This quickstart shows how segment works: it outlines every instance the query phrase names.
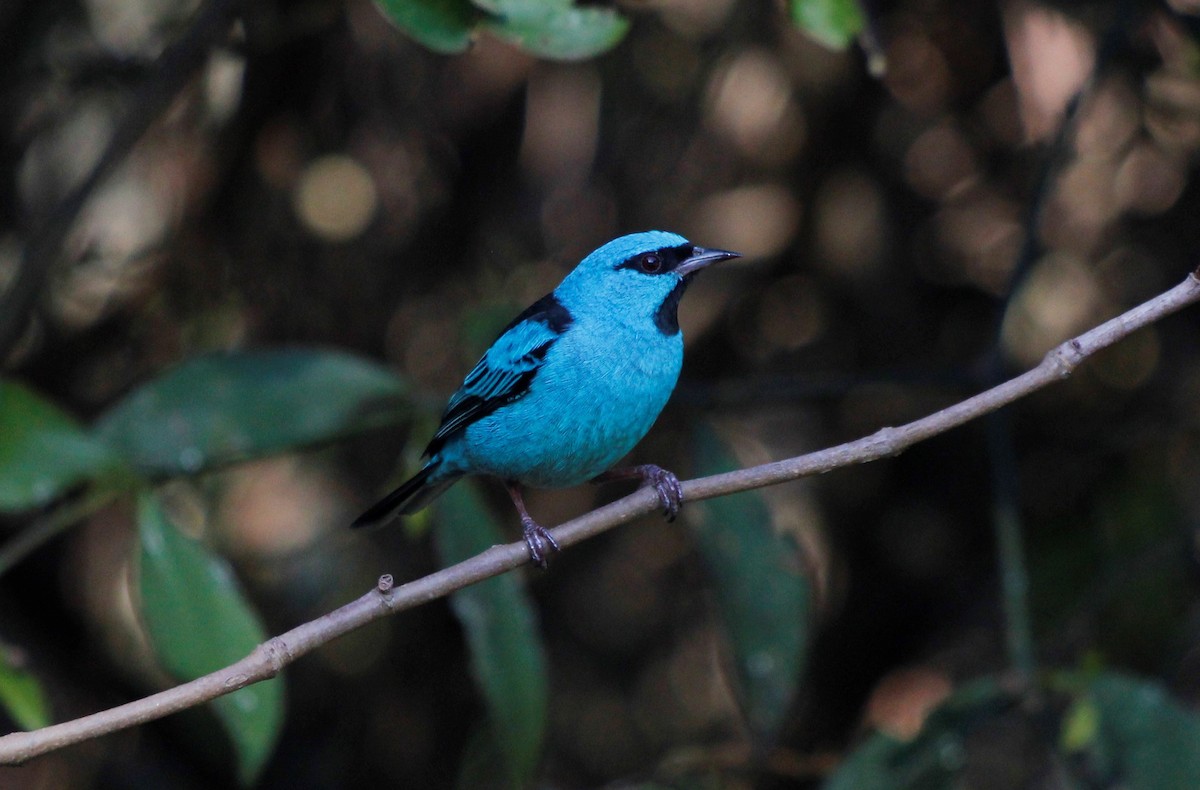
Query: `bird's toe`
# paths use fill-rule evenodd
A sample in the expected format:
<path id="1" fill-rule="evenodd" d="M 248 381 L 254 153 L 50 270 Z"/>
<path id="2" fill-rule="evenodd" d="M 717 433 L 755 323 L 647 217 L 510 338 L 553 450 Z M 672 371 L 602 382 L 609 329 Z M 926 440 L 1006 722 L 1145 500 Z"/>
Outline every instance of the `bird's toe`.
<path id="1" fill-rule="evenodd" d="M 530 519 L 523 522 L 523 537 L 528 549 L 531 563 L 544 570 L 548 567 L 548 556 L 550 552 L 559 552 L 560 548 L 557 542 L 548 530 Z"/>
<path id="2" fill-rule="evenodd" d="M 646 480 L 655 490 L 668 521 L 674 521 L 680 510 L 683 498 L 682 487 L 677 477 L 671 472 L 654 465 L 645 465 L 643 474 Z"/>

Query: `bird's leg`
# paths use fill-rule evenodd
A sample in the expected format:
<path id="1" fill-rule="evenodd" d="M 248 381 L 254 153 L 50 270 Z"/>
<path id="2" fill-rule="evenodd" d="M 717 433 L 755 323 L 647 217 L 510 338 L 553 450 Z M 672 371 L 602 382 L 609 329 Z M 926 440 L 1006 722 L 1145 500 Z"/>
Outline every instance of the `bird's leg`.
<path id="1" fill-rule="evenodd" d="M 644 464 L 639 466 L 619 468 L 607 471 L 594 478 L 592 482 L 597 483 L 628 479 L 639 479 L 643 481 L 643 486 L 652 486 L 658 496 L 660 504 L 668 521 L 674 521 L 679 512 L 683 498 L 683 492 L 678 478 L 671 472 L 653 464 Z"/>
<path id="2" fill-rule="evenodd" d="M 525 506 L 519 485 L 512 481 L 505 481 L 506 488 L 520 516 L 523 529 L 523 536 L 529 552 L 531 562 L 539 568 L 545 569 L 548 565 L 547 556 L 550 551 L 556 552 L 561 549 L 548 530 L 537 523 L 529 514 Z"/>

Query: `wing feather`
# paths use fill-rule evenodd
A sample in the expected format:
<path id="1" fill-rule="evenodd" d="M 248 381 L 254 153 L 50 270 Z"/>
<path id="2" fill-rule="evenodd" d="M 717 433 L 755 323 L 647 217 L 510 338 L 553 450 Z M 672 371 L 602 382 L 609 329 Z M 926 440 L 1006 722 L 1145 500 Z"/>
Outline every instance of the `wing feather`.
<path id="1" fill-rule="evenodd" d="M 435 454 L 449 438 L 466 427 L 527 394 L 550 348 L 572 322 L 569 313 L 551 293 L 534 304 L 511 323 L 466 376 L 463 383 L 449 400 L 440 425 L 426 451 L 427 456 Z"/>

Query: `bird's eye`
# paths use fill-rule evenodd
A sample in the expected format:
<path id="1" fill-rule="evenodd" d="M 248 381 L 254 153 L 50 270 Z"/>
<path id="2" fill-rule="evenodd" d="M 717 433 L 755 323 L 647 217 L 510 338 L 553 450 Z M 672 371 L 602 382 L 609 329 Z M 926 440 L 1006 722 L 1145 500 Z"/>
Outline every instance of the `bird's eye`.
<path id="1" fill-rule="evenodd" d="M 657 253 L 646 253 L 641 256 L 638 261 L 638 267 L 642 272 L 650 274 L 655 274 L 663 270 L 663 259 Z"/>

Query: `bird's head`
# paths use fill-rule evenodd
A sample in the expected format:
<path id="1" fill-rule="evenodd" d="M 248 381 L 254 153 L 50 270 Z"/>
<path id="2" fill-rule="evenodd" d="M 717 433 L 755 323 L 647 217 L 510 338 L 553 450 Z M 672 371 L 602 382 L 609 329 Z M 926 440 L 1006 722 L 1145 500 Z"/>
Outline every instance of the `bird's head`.
<path id="1" fill-rule="evenodd" d="M 696 272 L 715 262 L 740 257 L 738 253 L 695 246 L 681 236 L 665 231 L 649 231 L 622 236 L 611 241 L 589 254 L 564 280 L 555 291 L 556 296 L 573 314 L 583 312 L 632 318 L 649 317 L 663 334 L 672 335 L 678 333 L 677 307 L 684 290 Z"/>

